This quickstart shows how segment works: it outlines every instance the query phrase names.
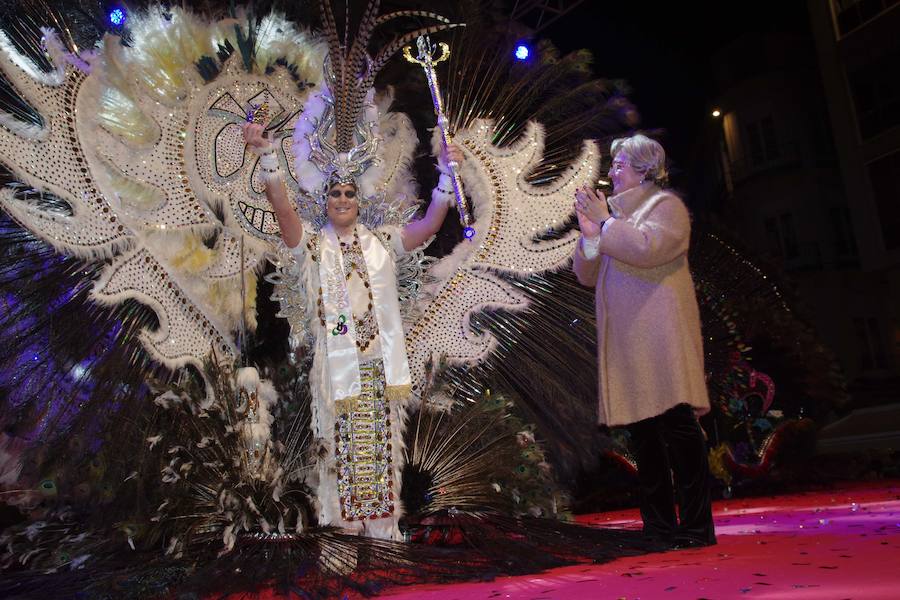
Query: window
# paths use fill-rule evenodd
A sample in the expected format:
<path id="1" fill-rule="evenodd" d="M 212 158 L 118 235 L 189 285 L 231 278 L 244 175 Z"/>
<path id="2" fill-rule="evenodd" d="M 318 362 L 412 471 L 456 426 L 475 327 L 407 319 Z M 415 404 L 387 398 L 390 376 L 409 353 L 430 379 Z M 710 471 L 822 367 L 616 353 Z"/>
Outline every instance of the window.
<path id="1" fill-rule="evenodd" d="M 858 253 L 855 237 L 852 228 L 852 223 L 849 209 L 845 206 L 832 206 L 829 212 L 834 239 L 834 244 L 835 254 L 839 257 L 855 257 Z"/>
<path id="2" fill-rule="evenodd" d="M 862 370 L 887 369 L 887 360 L 877 318 L 869 317 L 867 318 L 854 318 L 853 322 L 859 348 L 860 356 L 860 365 Z"/>
<path id="3" fill-rule="evenodd" d="M 769 247 L 775 255 L 788 259 L 793 259 L 799 257 L 799 249 L 793 222 L 793 217 L 791 213 L 785 213 L 777 217 L 769 217 L 764 220 L 764 226 Z"/>
<path id="4" fill-rule="evenodd" d="M 751 123 L 746 126 L 749 149 L 751 160 L 754 165 L 760 165 L 765 161 L 765 157 L 758 125 L 757 123 Z"/>
<path id="5" fill-rule="evenodd" d="M 793 216 L 789 213 L 784 213 L 780 218 L 781 231 L 782 235 L 785 259 L 791 259 L 799 257 L 799 251 L 793 221 Z"/>
<path id="6" fill-rule="evenodd" d="M 783 251 L 780 234 L 778 228 L 777 219 L 773 217 L 765 218 L 764 225 L 769 246 L 775 255 L 779 256 L 783 256 Z"/>
<path id="7" fill-rule="evenodd" d="M 885 250 L 895 250 L 900 248 L 900 180 L 897 176 L 900 171 L 900 152 L 895 152 L 868 164 L 868 171 L 874 199 L 878 214 Z"/>
<path id="8" fill-rule="evenodd" d="M 776 159 L 780 156 L 774 121 L 770 115 L 758 121 L 749 123 L 745 126 L 749 148 L 749 153 L 751 161 L 754 166 L 759 166 Z"/>
<path id="9" fill-rule="evenodd" d="M 900 62 L 900 45 L 868 64 L 848 73 L 848 81 L 855 109 L 860 134 L 863 139 L 868 139 L 893 127 L 900 125 L 900 78 L 896 76 L 897 66 Z"/>
<path id="10" fill-rule="evenodd" d="M 774 123 L 772 117 L 768 116 L 762 120 L 761 125 L 762 134 L 764 146 L 766 151 L 766 155 L 769 160 L 777 159 L 780 154 L 776 137 Z"/>
<path id="11" fill-rule="evenodd" d="M 872 20 L 882 13 L 891 8 L 899 0 L 832 0 L 833 13 L 836 23 L 836 27 L 840 37 L 845 35 L 864 24 Z"/>

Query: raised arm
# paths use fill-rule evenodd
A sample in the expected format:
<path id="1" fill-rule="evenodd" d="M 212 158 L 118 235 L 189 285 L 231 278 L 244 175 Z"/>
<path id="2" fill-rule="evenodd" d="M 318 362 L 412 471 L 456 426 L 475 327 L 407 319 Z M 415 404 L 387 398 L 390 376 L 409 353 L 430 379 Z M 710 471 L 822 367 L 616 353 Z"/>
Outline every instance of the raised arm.
<path id="1" fill-rule="evenodd" d="M 296 247 L 302 239 L 303 229 L 301 220 L 288 199 L 287 190 L 274 147 L 269 139 L 263 137 L 263 126 L 255 123 L 248 123 L 243 126 L 243 135 L 245 142 L 252 152 L 260 156 L 260 165 L 263 170 L 263 179 L 266 185 L 265 192 L 267 198 L 274 209 L 279 226 L 281 236 L 286 246 L 290 248 Z"/>
<path id="2" fill-rule="evenodd" d="M 407 223 L 402 232 L 402 238 L 404 249 L 410 251 L 420 246 L 424 243 L 440 229 L 448 211 L 450 205 L 455 202 L 452 183 L 445 165 L 449 162 L 462 163 L 464 156 L 461 150 L 451 143 L 447 153 L 440 158 L 438 167 L 442 173 L 439 179 L 438 185 L 433 192 L 431 201 L 425 215 L 421 219 Z"/>

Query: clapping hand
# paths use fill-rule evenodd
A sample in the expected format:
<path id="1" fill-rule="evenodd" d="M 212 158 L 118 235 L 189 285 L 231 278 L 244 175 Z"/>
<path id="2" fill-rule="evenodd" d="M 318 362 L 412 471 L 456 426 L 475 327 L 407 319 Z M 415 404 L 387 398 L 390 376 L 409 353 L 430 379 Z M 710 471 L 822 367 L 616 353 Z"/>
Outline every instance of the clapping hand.
<path id="1" fill-rule="evenodd" d="M 575 194 L 576 199 L 574 206 L 582 235 L 589 238 L 597 237 L 600 233 L 603 222 L 610 218 L 610 214 L 604 193 L 585 185 L 578 189 Z"/>

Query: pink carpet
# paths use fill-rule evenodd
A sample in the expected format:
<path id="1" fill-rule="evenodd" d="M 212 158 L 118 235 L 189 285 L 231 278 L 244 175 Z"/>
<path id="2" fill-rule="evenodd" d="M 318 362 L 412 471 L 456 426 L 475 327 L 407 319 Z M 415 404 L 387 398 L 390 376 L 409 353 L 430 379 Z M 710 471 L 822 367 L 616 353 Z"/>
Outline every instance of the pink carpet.
<path id="1" fill-rule="evenodd" d="M 714 505 L 718 546 L 619 559 L 605 564 L 567 567 L 529 576 L 499 578 L 491 582 L 397 587 L 386 591 L 379 598 L 414 600 L 491 599 L 625 599 L 629 600 L 720 599 L 744 598 L 790 600 L 823 599 L 884 600 L 900 599 L 900 481 L 848 484 L 837 489 L 771 497 L 719 501 Z M 580 521 L 589 524 L 630 528 L 640 526 L 636 510 L 581 516 Z"/>

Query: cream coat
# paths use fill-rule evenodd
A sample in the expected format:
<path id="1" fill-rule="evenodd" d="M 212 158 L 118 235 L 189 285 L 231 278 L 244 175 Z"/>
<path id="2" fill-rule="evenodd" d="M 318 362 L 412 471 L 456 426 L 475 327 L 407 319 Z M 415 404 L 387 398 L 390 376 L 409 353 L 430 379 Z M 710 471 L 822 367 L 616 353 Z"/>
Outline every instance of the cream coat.
<path id="1" fill-rule="evenodd" d="M 608 199 L 614 220 L 609 222 L 600 237 L 599 255 L 591 261 L 585 258 L 580 242 L 575 252 L 573 269 L 581 285 L 595 286 L 599 374 L 599 424 L 623 425 L 656 416 L 681 403 L 691 404 L 698 414 L 707 413 L 710 407 L 705 381 L 699 311 L 687 258 L 690 230 L 690 215 L 679 197 L 646 183 Z"/>

